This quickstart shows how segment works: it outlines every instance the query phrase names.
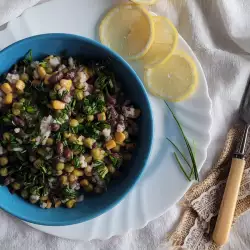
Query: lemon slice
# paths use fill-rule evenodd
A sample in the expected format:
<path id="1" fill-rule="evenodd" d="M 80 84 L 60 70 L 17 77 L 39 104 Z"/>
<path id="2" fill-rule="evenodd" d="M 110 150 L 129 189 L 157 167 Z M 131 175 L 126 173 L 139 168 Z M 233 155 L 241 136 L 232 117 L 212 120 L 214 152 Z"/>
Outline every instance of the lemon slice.
<path id="1" fill-rule="evenodd" d="M 159 16 L 154 16 L 153 18 L 155 29 L 155 36 L 154 41 L 152 45 L 149 50 L 143 58 L 144 66 L 144 67 L 149 68 L 151 68 L 159 64 L 163 63 L 170 58 L 176 48 L 178 40 L 178 33 L 175 27 L 174 26 L 167 18 Z"/>
<path id="2" fill-rule="evenodd" d="M 180 51 L 176 51 L 164 64 L 159 65 L 154 68 L 145 70 L 145 82 L 148 89 L 152 94 L 161 98 L 167 101 L 174 102 L 182 101 L 186 99 L 192 95 L 196 89 L 198 84 L 198 76 L 196 66 L 192 59 L 185 53 Z"/>
<path id="3" fill-rule="evenodd" d="M 115 7 L 109 11 L 102 21 L 99 30 L 100 41 L 105 45 L 109 47 L 117 52 L 123 56 L 132 60 L 138 59 L 144 56 L 152 45 L 154 36 L 154 27 L 153 20 L 151 16 L 146 9 L 138 5 L 134 4 L 123 4 Z"/>
<path id="4" fill-rule="evenodd" d="M 151 5 L 155 4 L 157 0 L 130 0 L 133 2 L 139 4 L 144 4 Z"/>

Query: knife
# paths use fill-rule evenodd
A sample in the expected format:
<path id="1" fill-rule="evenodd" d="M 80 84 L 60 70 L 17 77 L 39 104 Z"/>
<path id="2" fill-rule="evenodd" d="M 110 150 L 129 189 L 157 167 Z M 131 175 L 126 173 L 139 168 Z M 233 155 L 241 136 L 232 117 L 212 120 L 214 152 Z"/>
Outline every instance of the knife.
<path id="1" fill-rule="evenodd" d="M 234 216 L 236 206 L 242 178 L 244 169 L 246 162 L 245 163 L 246 144 L 250 126 L 250 80 L 249 80 L 240 106 L 239 113 L 240 118 L 245 124 L 244 130 L 238 150 L 234 153 L 229 174 L 226 185 L 220 208 L 212 238 L 215 243 L 220 246 L 225 244 L 228 240 Z"/>

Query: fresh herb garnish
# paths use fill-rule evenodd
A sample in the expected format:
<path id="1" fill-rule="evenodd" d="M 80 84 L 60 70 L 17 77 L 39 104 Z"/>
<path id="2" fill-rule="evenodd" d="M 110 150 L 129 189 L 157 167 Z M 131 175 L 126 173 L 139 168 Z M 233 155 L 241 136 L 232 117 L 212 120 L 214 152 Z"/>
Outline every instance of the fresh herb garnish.
<path id="1" fill-rule="evenodd" d="M 67 90 L 63 90 L 65 91 L 62 91 L 62 93 L 57 92 L 57 94 L 59 98 L 59 99 L 63 99 L 69 92 Z"/>
<path id="2" fill-rule="evenodd" d="M 113 89 L 114 85 L 113 80 L 114 82 L 114 78 L 113 75 L 107 75 L 103 73 L 99 73 L 99 75 L 95 82 L 95 87 L 103 91 L 103 90 L 108 89 L 108 88 Z"/>
<path id="3" fill-rule="evenodd" d="M 87 115 L 95 115 L 95 114 L 103 112 L 105 107 L 105 103 L 104 101 L 100 99 L 95 96 L 91 95 L 90 95 L 85 98 L 84 97 L 83 103 L 83 107 L 82 105 L 83 112 Z"/>
<path id="4" fill-rule="evenodd" d="M 74 157 L 73 160 L 73 164 L 75 168 L 79 168 L 80 166 L 80 159 L 78 157 Z"/>
<path id="5" fill-rule="evenodd" d="M 48 67 L 48 63 L 46 61 L 42 61 L 38 64 L 44 68 L 47 68 Z"/>
<path id="6" fill-rule="evenodd" d="M 29 50 L 27 54 L 26 54 L 24 59 L 23 60 L 24 64 L 28 65 L 29 64 L 33 61 L 32 54 L 32 50 Z"/>
<path id="7" fill-rule="evenodd" d="M 104 163 L 104 162 L 99 160 L 95 160 L 97 161 L 93 162 L 93 167 L 99 167 L 105 164 Z"/>
<path id="8" fill-rule="evenodd" d="M 82 135 L 90 137 L 94 139 L 96 139 L 100 137 L 100 130 L 98 126 L 96 126 L 96 124 L 90 122 L 85 124 L 80 124 L 78 127 L 78 131 L 81 132 Z"/>
<path id="9" fill-rule="evenodd" d="M 13 115 L 9 110 L 9 112 L 2 116 L 1 117 L 0 121 L 2 121 L 2 122 L 7 124 L 10 123 L 11 123 L 13 116 Z"/>
<path id="10" fill-rule="evenodd" d="M 73 151 L 76 151 L 80 153 L 81 154 L 83 154 L 85 151 L 85 147 L 82 145 L 75 144 L 71 144 L 70 147 Z"/>
<path id="11" fill-rule="evenodd" d="M 115 168 L 119 168 L 120 167 L 122 162 L 120 158 L 119 157 L 115 157 L 111 155 L 109 155 L 109 158 L 112 163 L 112 164 Z"/>
<path id="12" fill-rule="evenodd" d="M 104 179 L 105 177 L 109 172 L 108 168 L 104 165 L 99 165 L 101 166 L 96 167 L 96 171 L 101 178 Z"/>
<path id="13" fill-rule="evenodd" d="M 62 198 L 65 199 L 74 199 L 76 198 L 78 193 L 75 190 L 68 187 L 64 187 L 66 188 L 63 188 L 62 193 Z"/>
<path id="14" fill-rule="evenodd" d="M 178 152 L 189 167 L 191 171 L 189 175 L 184 169 L 177 154 L 175 152 L 174 155 L 176 160 L 181 170 L 189 181 L 191 181 L 192 176 L 194 175 L 195 180 L 199 181 L 199 177 L 197 167 L 195 156 L 195 155 L 191 146 L 185 134 L 179 121 L 174 113 L 166 101 L 165 103 L 166 105 L 170 111 L 173 117 L 176 122 L 178 127 L 185 142 L 186 146 L 188 150 L 191 161 L 191 163 L 189 163 L 189 162 L 185 156 L 177 146 L 168 138 L 167 138 L 168 140 L 174 147 Z"/>

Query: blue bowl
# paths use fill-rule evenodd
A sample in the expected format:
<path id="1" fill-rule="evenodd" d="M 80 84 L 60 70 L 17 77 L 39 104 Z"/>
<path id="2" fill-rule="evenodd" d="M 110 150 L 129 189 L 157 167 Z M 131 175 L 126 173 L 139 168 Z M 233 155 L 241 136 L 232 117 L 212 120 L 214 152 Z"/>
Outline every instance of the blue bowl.
<path id="1" fill-rule="evenodd" d="M 0 187 L 0 208 L 21 219 L 32 223 L 53 226 L 59 226 L 75 224 L 83 222 L 99 216 L 119 203 L 128 193 L 136 183 L 141 175 L 147 163 L 151 148 L 153 133 L 153 127 L 152 114 L 147 94 L 141 81 L 132 68 L 118 55 L 106 47 L 95 41 L 79 36 L 67 34 L 46 34 L 28 38 L 15 43 L 0 52 L 0 75 L 6 72 L 31 49 L 33 53 L 33 59 L 41 59 L 50 54 L 60 54 L 65 51 L 69 55 L 84 59 L 92 59 L 97 60 L 111 58 L 113 71 L 122 84 L 122 86 L 127 95 L 142 111 L 142 115 L 140 121 L 140 128 L 137 147 L 131 162 L 128 167 L 128 170 L 122 180 L 111 182 L 107 192 L 99 196 L 87 197 L 73 209 L 62 208 L 52 209 L 42 209 L 36 205 L 32 205 L 18 196 L 10 194 L 6 187 Z"/>

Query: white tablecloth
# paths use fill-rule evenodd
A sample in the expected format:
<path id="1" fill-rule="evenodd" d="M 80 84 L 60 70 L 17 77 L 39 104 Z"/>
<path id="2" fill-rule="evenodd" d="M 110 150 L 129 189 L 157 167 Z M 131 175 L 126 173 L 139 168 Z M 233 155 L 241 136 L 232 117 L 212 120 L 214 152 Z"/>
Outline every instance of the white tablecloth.
<path id="1" fill-rule="evenodd" d="M 237 111 L 250 71 L 250 0 L 159 0 L 153 10 L 159 14 L 169 17 L 177 27 L 179 32 L 192 48 L 200 61 L 207 77 L 210 96 L 213 102 L 213 109 L 212 113 L 214 121 L 212 131 L 212 141 L 208 153 L 208 158 L 200 174 L 204 176 L 215 160 L 222 147 L 227 131 L 237 115 Z M 0 211 L 0 250 L 31 250 L 35 249 L 40 250 L 91 250 L 97 249 L 108 250 L 112 249 L 133 250 L 146 249 L 153 250 L 158 248 L 165 240 L 167 235 L 175 226 L 181 212 L 179 207 L 175 205 L 161 217 L 153 221 L 143 229 L 128 233 L 120 237 L 114 237 L 106 241 L 94 240 L 90 242 L 71 241 L 57 238 L 37 231 L 29 227 L 20 221 Z M 238 220 L 231 233 L 230 242 L 223 249 L 250 249 L 250 213 L 246 213 Z M 40 1 L 36 0 L 0 0 L 0 25 L 18 16 L 26 9 Z M 168 249 L 168 245 L 162 248 Z"/>

